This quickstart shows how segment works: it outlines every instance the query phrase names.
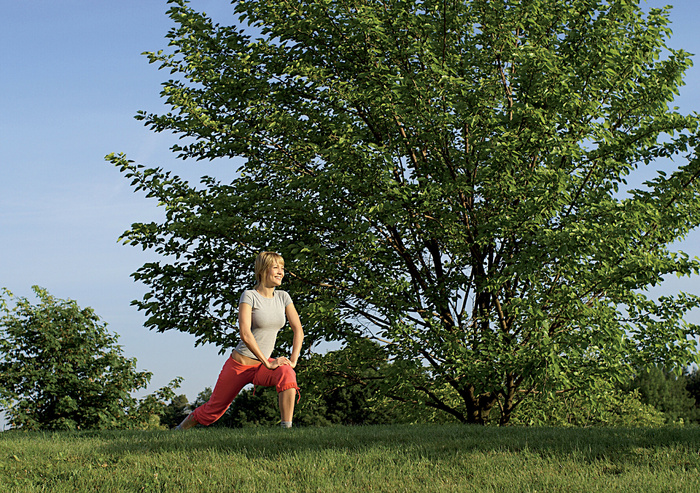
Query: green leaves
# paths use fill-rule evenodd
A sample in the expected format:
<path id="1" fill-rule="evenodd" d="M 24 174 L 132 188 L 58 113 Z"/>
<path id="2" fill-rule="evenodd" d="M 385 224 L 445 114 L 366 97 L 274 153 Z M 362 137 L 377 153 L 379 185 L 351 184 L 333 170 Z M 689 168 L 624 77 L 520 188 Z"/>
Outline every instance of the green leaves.
<path id="1" fill-rule="evenodd" d="M 679 115 L 668 107 L 691 61 L 688 54 L 665 46 L 670 32 L 665 10 L 644 14 L 634 2 L 536 0 L 528 2 L 435 2 L 342 0 L 265 2 L 252 0 L 233 3 L 241 26 L 218 26 L 180 1 L 173 2 L 169 50 L 147 55 L 173 76 L 163 85 L 163 96 L 171 111 L 162 115 L 139 113 L 138 118 L 155 131 L 172 131 L 182 139 L 174 148 L 183 159 L 230 158 L 237 175 L 229 184 L 207 177 L 192 185 L 162 170 L 131 163 L 122 154 L 108 157 L 138 189 L 157 199 L 168 215 L 162 224 L 136 224 L 122 237 L 125 242 L 157 250 L 164 260 L 144 265 L 133 277 L 149 286 L 151 292 L 135 304 L 149 315 L 148 326 L 158 330 L 181 329 L 224 348 L 234 343 L 236 298 L 250 283 L 250 265 L 258 250 L 273 249 L 287 257 L 286 288 L 293 293 L 310 341 L 372 339 L 382 342 L 393 361 L 410 361 L 430 369 L 420 391 L 434 403 L 460 396 L 463 406 L 445 406 L 470 421 L 485 422 L 494 406 L 501 408 L 501 422 L 538 385 L 587 388 L 599 378 L 621 379 L 635 360 L 693 360 L 692 329 L 681 321 L 693 303 L 679 303 L 653 317 L 625 318 L 638 308 L 638 292 L 656 284 L 667 274 L 690 275 L 698 272 L 699 262 L 671 251 L 669 246 L 700 224 L 697 147 L 698 117 Z M 679 343 L 660 347 L 663 338 Z"/>

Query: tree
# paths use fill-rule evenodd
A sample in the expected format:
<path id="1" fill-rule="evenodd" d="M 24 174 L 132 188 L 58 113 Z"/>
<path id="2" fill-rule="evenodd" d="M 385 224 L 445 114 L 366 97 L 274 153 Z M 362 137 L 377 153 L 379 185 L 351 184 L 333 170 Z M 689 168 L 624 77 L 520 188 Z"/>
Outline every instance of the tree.
<path id="1" fill-rule="evenodd" d="M 187 397 L 183 393 L 177 396 L 172 398 L 169 404 L 167 404 L 163 417 L 160 419 L 160 423 L 168 428 L 173 428 L 183 421 L 191 411 Z"/>
<path id="2" fill-rule="evenodd" d="M 228 427 L 233 428 L 279 425 L 280 421 L 278 402 L 278 395 L 274 388 L 267 387 L 256 387 L 255 389 L 249 388 L 244 389 L 238 394 L 222 417 L 210 426 Z M 212 393 L 212 387 L 207 387 L 199 393 L 196 400 L 190 407 L 195 409 L 208 401 Z"/>
<path id="3" fill-rule="evenodd" d="M 695 400 L 695 407 L 696 411 L 697 421 L 700 422 L 700 371 L 696 368 L 689 373 L 687 380 L 687 386 L 686 388 L 691 397 Z"/>
<path id="4" fill-rule="evenodd" d="M 641 402 L 650 405 L 662 412 L 667 423 L 686 422 L 698 421 L 698 412 L 695 405 L 695 399 L 688 390 L 689 379 L 685 372 L 679 375 L 675 372 L 659 366 L 652 367 L 638 371 L 634 378 L 627 387 L 638 390 L 641 395 Z"/>
<path id="5" fill-rule="evenodd" d="M 152 393 L 138 400 L 133 400 L 126 409 L 126 419 L 121 420 L 117 427 L 122 428 L 142 429 L 146 430 L 151 429 L 167 429 L 171 428 L 172 420 L 176 417 L 171 414 L 172 409 L 171 405 L 175 401 L 175 391 L 180 385 L 182 378 L 178 376 L 168 384 Z M 166 404 L 169 399 L 171 404 Z"/>
<path id="6" fill-rule="evenodd" d="M 91 308 L 80 308 L 75 301 L 58 299 L 50 295 L 46 290 L 35 286 L 33 289 L 40 303 L 33 305 L 25 298 L 16 298 L 4 288 L 0 300 L 0 406 L 5 411 L 11 427 L 26 430 L 61 430 L 136 427 L 144 427 L 151 418 L 153 404 L 161 397 L 166 398 L 168 388 L 161 389 L 147 401 L 140 401 L 130 396 L 130 392 L 145 388 L 151 377 L 151 372 L 136 370 L 136 360 L 124 357 L 117 343 L 118 336 L 108 332 L 105 325 Z"/>
<path id="7" fill-rule="evenodd" d="M 449 421 L 451 417 L 421 405 L 404 395 L 395 393 L 385 385 L 386 378 L 391 375 L 400 374 L 402 370 L 389 362 L 377 343 L 366 340 L 358 340 L 341 349 L 313 355 L 305 359 L 297 371 L 297 377 L 303 396 L 295 412 L 295 421 L 303 425 L 324 425 L 333 424 L 358 425 L 408 423 L 432 423 Z"/>
<path id="8" fill-rule="evenodd" d="M 652 299 L 644 292 L 670 274 L 697 275 L 700 262 L 669 247 L 700 224 L 698 115 L 683 115 L 669 106 L 691 61 L 688 53 L 667 47 L 670 31 L 667 10 L 653 9 L 646 15 L 634 1 L 505 0 L 501 1 L 243 0 L 233 3 L 241 25 L 221 26 L 187 6 L 184 0 L 171 0 L 170 48 L 147 56 L 172 75 L 161 92 L 171 110 L 163 115 L 139 112 L 138 117 L 155 132 L 172 131 L 182 139 L 172 149 L 183 159 L 229 159 L 239 174 L 228 184 L 206 176 L 195 186 L 169 172 L 129 161 L 124 154 L 107 156 L 140 189 L 166 208 L 163 223 L 134 224 L 123 241 L 162 253 L 164 260 L 146 264 L 133 275 L 150 289 L 136 305 L 149 316 L 147 326 L 160 331 L 178 329 L 193 333 L 198 340 L 229 347 L 236 332 L 233 320 L 239 292 L 251 283 L 248 275 L 254 254 L 263 249 L 277 250 L 287 258 L 288 288 L 294 294 L 310 341 L 376 339 L 391 362 L 401 363 L 402 371 L 386 379 L 393 393 L 429 405 L 465 422 L 485 423 L 495 407 L 505 425 L 518 405 L 532 393 L 585 392 L 602 379 L 623 383 L 636 368 L 658 363 L 680 368 L 697 359 L 697 326 L 683 322 L 684 313 L 700 304 L 697 296 L 683 293 Z"/>
<path id="9" fill-rule="evenodd" d="M 235 428 L 261 426 L 279 426 L 280 422 L 280 414 L 278 402 L 278 394 L 274 388 L 268 387 L 257 387 L 254 389 L 245 389 L 235 398 L 227 412 L 220 420 L 224 426 Z"/>

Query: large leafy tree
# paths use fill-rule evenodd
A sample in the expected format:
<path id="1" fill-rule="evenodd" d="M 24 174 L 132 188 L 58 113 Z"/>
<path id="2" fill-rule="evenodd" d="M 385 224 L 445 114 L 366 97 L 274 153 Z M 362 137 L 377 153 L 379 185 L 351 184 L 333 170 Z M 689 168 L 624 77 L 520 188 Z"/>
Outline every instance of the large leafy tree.
<path id="1" fill-rule="evenodd" d="M 688 53 L 667 47 L 670 31 L 666 10 L 641 11 L 636 1 L 487 0 L 246 0 L 232 3 L 240 24 L 219 26 L 181 0 L 173 0 L 169 14 L 176 24 L 169 34 L 170 48 L 148 57 L 173 75 L 161 91 L 170 113 L 137 115 L 154 131 L 172 131 L 182 139 L 172 148 L 182 159 L 230 158 L 239 175 L 229 183 L 205 176 L 197 186 L 160 169 L 133 163 L 122 154 L 108 157 L 141 189 L 167 209 L 164 223 L 134 224 L 124 241 L 161 252 L 163 261 L 145 264 L 134 276 L 151 289 L 137 305 L 149 315 L 148 326 L 158 330 L 179 329 L 224 347 L 231 343 L 238 292 L 250 283 L 250 264 L 257 251 L 274 248 L 286 257 L 289 283 L 311 340 L 375 338 L 393 363 L 387 379 L 392 395 L 435 407 L 465 422 L 485 423 L 495 405 L 504 424 L 518 404 L 533 392 L 585 391 L 601 379 L 625 380 L 632 368 L 659 362 L 678 368 L 697 358 L 697 326 L 683 322 L 683 315 L 699 303 L 691 293 L 652 299 L 644 292 L 668 274 L 696 275 L 700 263 L 668 247 L 700 223 L 696 114 L 684 116 L 670 106 L 691 60 Z"/>
<path id="2" fill-rule="evenodd" d="M 147 412 L 158 399 L 165 399 L 171 396 L 172 390 L 169 385 L 140 402 L 129 394 L 146 387 L 151 377 L 151 372 L 136 370 L 136 361 L 123 356 L 115 335 L 108 332 L 105 325 L 91 308 L 80 308 L 75 301 L 58 299 L 50 295 L 44 288 L 33 287 L 39 302 L 35 305 L 25 298 L 14 298 L 8 290 L 2 289 L 0 300 L 0 408 L 4 410 L 11 427 L 26 430 L 62 430 L 135 427 L 146 426 L 152 414 L 157 421 L 156 414 Z"/>

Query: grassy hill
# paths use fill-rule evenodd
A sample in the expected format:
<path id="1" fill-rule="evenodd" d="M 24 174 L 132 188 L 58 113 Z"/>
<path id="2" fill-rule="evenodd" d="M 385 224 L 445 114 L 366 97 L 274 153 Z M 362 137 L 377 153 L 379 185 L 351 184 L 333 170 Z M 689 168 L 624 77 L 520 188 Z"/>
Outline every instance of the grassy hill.
<path id="1" fill-rule="evenodd" d="M 187 432 L 123 432 L 37 433 L 7 432 L 0 434 L 0 491 L 22 492 L 131 491 L 198 492 L 304 492 L 349 491 L 394 492 L 401 491 L 434 492 L 492 491 L 497 492 L 586 492 L 595 491 L 646 492 L 665 491 L 697 493 L 700 489 L 700 427 L 671 427 L 644 429 L 600 428 L 503 428 L 454 425 L 434 426 L 394 426 L 310 428 L 195 429 Z"/>

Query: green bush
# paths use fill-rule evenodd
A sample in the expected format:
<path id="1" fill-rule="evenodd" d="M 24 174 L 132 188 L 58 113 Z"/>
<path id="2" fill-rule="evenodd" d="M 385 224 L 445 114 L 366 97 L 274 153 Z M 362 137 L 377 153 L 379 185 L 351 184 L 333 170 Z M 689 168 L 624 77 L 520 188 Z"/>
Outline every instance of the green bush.
<path id="1" fill-rule="evenodd" d="M 134 428 L 146 429 L 159 427 L 159 417 L 163 412 L 167 400 L 174 396 L 173 388 L 179 386 L 179 379 L 140 400 L 132 397 L 131 393 L 146 387 L 151 377 L 151 372 L 136 370 L 136 359 L 124 357 L 117 342 L 118 336 L 109 332 L 106 325 L 91 308 L 81 308 L 75 301 L 57 299 L 40 287 L 34 286 L 33 291 L 40 302 L 33 304 L 25 298 L 16 298 L 5 288 L 0 293 L 0 410 L 4 410 L 11 428 L 26 430 L 60 430 Z"/>
<path id="2" fill-rule="evenodd" d="M 511 424 L 539 426 L 616 426 L 649 427 L 662 425 L 665 420 L 663 413 L 651 406 L 642 402 L 638 391 L 628 392 L 617 388 L 612 384 L 604 383 L 596 392 L 567 392 L 556 394 L 539 394 L 525 400 L 516 410 L 511 419 Z"/>

